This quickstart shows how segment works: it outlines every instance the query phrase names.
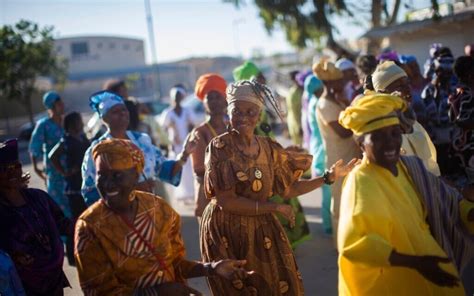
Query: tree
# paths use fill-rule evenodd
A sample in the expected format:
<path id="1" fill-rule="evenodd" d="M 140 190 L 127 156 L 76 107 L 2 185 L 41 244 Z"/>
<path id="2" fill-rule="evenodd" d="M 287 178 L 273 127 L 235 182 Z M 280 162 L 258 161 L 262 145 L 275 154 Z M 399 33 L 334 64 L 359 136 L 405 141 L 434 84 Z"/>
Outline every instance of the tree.
<path id="1" fill-rule="evenodd" d="M 265 28 L 270 33 L 278 26 L 285 31 L 287 40 L 294 46 L 298 48 L 305 48 L 309 42 L 319 45 L 323 43 L 332 50 L 339 56 L 345 56 L 350 57 L 353 55 L 337 43 L 334 36 L 337 28 L 332 22 L 333 16 L 337 15 L 350 18 L 354 23 L 359 25 L 368 24 L 370 28 L 391 25 L 396 22 L 402 0 L 393 0 L 389 11 L 387 1 L 383 0 L 280 0 L 256 0 L 254 1 L 260 11 L 260 17 L 263 19 Z M 240 0 L 223 0 L 226 2 L 230 2 L 238 7 L 246 1 Z M 372 50 L 378 46 L 380 40 L 371 40 L 369 47 Z M 437 0 L 431 0 L 432 6 L 436 12 L 437 6 Z"/>
<path id="2" fill-rule="evenodd" d="M 0 97 L 5 100 L 16 100 L 23 105 L 28 113 L 31 123 L 34 123 L 31 99 L 35 90 L 35 82 L 39 76 L 44 76 L 51 77 L 56 82 L 64 82 L 66 74 L 67 65 L 65 61 L 57 60 L 53 49 L 54 43 L 52 35 L 53 27 L 47 27 L 41 28 L 36 24 L 25 20 L 21 20 L 15 25 L 6 25 L 0 28 Z"/>

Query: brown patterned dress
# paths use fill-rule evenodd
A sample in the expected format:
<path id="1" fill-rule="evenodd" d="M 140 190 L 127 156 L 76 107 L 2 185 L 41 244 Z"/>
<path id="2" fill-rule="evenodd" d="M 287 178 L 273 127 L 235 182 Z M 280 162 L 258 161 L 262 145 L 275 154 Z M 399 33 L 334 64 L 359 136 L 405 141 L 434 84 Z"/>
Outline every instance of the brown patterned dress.
<path id="1" fill-rule="evenodd" d="M 238 196 L 258 201 L 266 201 L 274 194 L 281 194 L 299 178 L 310 167 L 312 158 L 310 155 L 286 151 L 280 145 L 269 138 L 257 136 L 257 141 L 259 145 L 259 153 L 257 157 L 253 158 L 248 157 L 235 148 L 231 134 L 227 133 L 213 139 L 207 149 L 206 157 L 205 189 L 207 197 L 212 199 L 203 213 L 200 232 L 200 241 L 202 256 L 204 261 L 218 260 L 228 258 L 248 261 L 245 268 L 256 272 L 243 281 L 230 281 L 216 277 L 209 278 L 209 284 L 213 295 L 303 295 L 303 287 L 301 275 L 298 269 L 287 237 L 284 230 L 275 214 L 263 214 L 256 216 L 247 216 L 234 214 L 224 210 L 217 206 L 214 196 L 214 189 L 227 190 L 233 189 Z"/>

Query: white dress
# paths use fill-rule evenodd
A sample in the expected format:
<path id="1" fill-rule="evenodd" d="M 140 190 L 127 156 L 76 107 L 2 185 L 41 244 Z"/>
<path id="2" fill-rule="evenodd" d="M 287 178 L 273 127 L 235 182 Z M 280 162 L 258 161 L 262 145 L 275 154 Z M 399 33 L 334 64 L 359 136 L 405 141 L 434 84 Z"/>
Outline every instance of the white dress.
<path id="1" fill-rule="evenodd" d="M 182 111 L 179 116 L 171 107 L 163 112 L 162 123 L 164 129 L 168 131 L 169 135 L 168 134 L 169 139 L 172 144 L 174 157 L 175 157 L 182 151 L 185 139 L 190 131 L 189 127 L 193 125 L 194 121 L 193 115 L 191 110 L 182 107 Z M 183 167 L 181 181 L 179 186 L 175 188 L 173 196 L 179 201 L 192 203 L 194 200 L 194 181 L 191 163 L 189 159 Z"/>

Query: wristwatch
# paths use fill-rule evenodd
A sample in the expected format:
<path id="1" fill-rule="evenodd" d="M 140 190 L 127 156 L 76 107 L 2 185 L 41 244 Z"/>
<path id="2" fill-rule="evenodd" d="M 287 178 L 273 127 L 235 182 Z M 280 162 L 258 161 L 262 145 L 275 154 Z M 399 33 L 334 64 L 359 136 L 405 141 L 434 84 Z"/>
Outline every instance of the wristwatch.
<path id="1" fill-rule="evenodd" d="M 323 179 L 325 184 L 330 185 L 332 185 L 334 182 L 334 180 L 332 180 L 331 181 L 330 176 L 332 172 L 326 169 L 323 175 Z"/>

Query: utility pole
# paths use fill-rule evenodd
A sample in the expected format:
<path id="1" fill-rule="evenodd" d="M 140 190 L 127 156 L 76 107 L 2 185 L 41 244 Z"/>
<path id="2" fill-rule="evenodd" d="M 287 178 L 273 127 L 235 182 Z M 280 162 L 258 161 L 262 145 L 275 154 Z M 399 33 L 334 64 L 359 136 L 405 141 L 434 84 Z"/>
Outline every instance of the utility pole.
<path id="1" fill-rule="evenodd" d="M 153 77 L 152 81 L 153 95 L 155 99 L 159 99 L 161 96 L 161 90 L 159 70 L 157 61 L 156 48 L 154 31 L 153 24 L 153 19 L 151 9 L 150 0 L 144 0 L 145 4 L 146 19 L 149 38 L 150 44 L 150 48 L 152 60 L 152 69 Z"/>

